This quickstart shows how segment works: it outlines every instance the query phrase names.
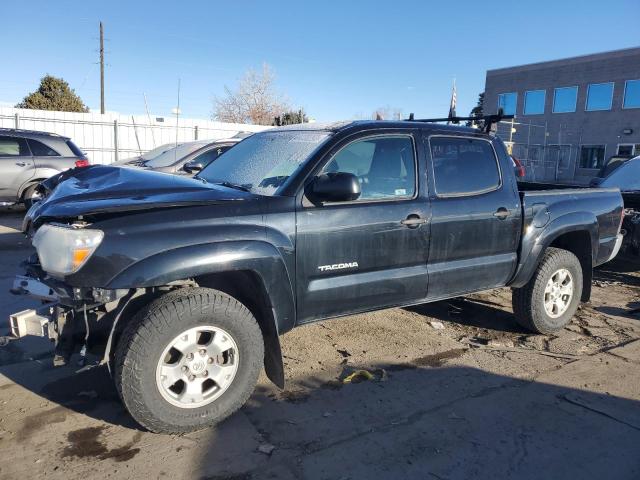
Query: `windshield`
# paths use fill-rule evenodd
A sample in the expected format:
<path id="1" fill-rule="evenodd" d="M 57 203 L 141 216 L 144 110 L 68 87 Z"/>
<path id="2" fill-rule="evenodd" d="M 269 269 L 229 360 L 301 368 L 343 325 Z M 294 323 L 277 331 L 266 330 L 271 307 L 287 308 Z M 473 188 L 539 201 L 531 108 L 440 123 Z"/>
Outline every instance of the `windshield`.
<path id="1" fill-rule="evenodd" d="M 157 168 L 170 166 L 184 158 L 184 157 L 197 150 L 202 148 L 207 145 L 207 143 L 199 142 L 192 142 L 188 143 L 178 144 L 178 146 L 172 145 L 174 146 L 145 162 L 145 166 L 153 168 Z"/>
<path id="2" fill-rule="evenodd" d="M 254 193 L 265 195 L 277 195 L 287 179 L 297 171 L 317 148 L 328 138 L 329 133 L 321 131 L 290 131 L 269 131 L 255 134 L 239 143 L 222 155 L 196 176 L 208 182 L 240 186 Z"/>
<path id="3" fill-rule="evenodd" d="M 628 161 L 614 171 L 600 183 L 599 187 L 616 187 L 623 191 L 631 191 L 640 190 L 640 157 L 635 157 L 637 158 Z"/>

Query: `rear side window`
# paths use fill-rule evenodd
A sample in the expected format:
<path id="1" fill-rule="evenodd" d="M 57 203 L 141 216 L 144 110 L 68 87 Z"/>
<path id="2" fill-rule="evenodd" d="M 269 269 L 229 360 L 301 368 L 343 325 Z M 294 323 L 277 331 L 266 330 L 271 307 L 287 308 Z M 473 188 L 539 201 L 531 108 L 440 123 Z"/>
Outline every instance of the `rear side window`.
<path id="1" fill-rule="evenodd" d="M 357 177 L 361 185 L 361 196 L 357 201 L 393 199 L 413 197 L 415 193 L 415 156 L 412 138 L 407 136 L 382 136 L 362 139 L 349 144 L 339 151 L 325 167 L 322 173 L 339 172 L 352 173 Z"/>
<path id="2" fill-rule="evenodd" d="M 489 142 L 477 139 L 446 137 L 431 137 L 430 144 L 434 174 L 435 188 L 438 196 L 451 196 L 477 194 L 497 189 L 500 185 L 500 174 L 494 150 Z"/>
<path id="3" fill-rule="evenodd" d="M 66 143 L 69 148 L 75 156 L 84 158 L 86 156 L 85 155 L 71 140 L 67 140 Z"/>
<path id="4" fill-rule="evenodd" d="M 31 155 L 28 149 L 26 142 L 23 138 L 7 136 L 0 136 L 0 157 L 7 156 L 13 157 L 24 156 L 29 156 Z"/>
<path id="5" fill-rule="evenodd" d="M 59 153 L 43 143 L 36 140 L 31 139 L 27 139 L 31 151 L 34 156 L 60 156 Z"/>

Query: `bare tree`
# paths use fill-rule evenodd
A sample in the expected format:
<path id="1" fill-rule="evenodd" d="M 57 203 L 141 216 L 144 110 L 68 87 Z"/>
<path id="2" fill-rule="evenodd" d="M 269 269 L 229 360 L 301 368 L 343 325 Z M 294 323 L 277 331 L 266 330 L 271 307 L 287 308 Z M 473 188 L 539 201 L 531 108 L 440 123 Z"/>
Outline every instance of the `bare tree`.
<path id="1" fill-rule="evenodd" d="M 377 120 L 401 120 L 403 117 L 403 113 L 402 108 L 392 107 L 388 106 L 376 108 L 372 114 L 371 118 Z"/>
<path id="2" fill-rule="evenodd" d="M 277 91 L 274 84 L 275 76 L 271 67 L 265 63 L 260 73 L 250 68 L 239 82 L 237 89 L 233 90 L 225 86 L 225 97 L 214 97 L 214 107 L 213 118 L 219 121 L 237 123 L 245 123 L 261 125 L 272 125 L 274 118 L 290 110 L 288 103 Z"/>

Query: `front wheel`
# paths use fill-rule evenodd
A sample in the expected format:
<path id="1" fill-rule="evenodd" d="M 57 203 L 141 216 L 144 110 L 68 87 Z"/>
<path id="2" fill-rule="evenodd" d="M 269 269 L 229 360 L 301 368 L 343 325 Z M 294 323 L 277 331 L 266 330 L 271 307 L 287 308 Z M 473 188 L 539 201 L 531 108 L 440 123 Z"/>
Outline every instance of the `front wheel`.
<path id="1" fill-rule="evenodd" d="M 566 250 L 555 248 L 548 248 L 534 275 L 528 283 L 522 288 L 514 288 L 512 294 L 512 302 L 515 318 L 521 326 L 533 332 L 547 334 L 557 332 L 566 326 L 571 320 L 577 309 L 582 294 L 583 284 L 582 268 L 579 259 L 572 253 Z"/>
<path id="2" fill-rule="evenodd" d="M 139 312 L 124 329 L 117 346 L 115 356 L 115 378 L 116 386 L 126 407 L 135 420 L 151 431 L 161 433 L 185 433 L 218 423 L 241 407 L 253 391 L 263 363 L 264 347 L 260 327 L 250 311 L 235 299 L 219 291 L 203 288 L 184 288 L 169 293 L 153 301 Z"/>

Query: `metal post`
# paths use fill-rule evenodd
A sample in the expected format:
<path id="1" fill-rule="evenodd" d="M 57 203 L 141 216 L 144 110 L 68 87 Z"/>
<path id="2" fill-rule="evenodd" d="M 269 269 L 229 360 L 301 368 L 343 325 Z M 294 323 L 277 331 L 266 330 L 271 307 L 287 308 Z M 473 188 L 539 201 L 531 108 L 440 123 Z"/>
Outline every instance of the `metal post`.
<path id="1" fill-rule="evenodd" d="M 198 125 L 195 125 L 194 130 L 194 140 L 198 140 L 198 133 L 199 133 L 198 129 Z"/>
<path id="2" fill-rule="evenodd" d="M 118 146 L 118 119 L 114 120 L 114 161 L 118 161 L 119 157 Z"/>
<path id="3" fill-rule="evenodd" d="M 19 129 L 19 113 L 15 113 L 15 129 Z"/>
<path id="4" fill-rule="evenodd" d="M 99 48 L 100 58 L 100 96 L 101 114 L 105 113 L 104 87 L 104 44 L 103 25 L 100 21 L 100 44 Z"/>

